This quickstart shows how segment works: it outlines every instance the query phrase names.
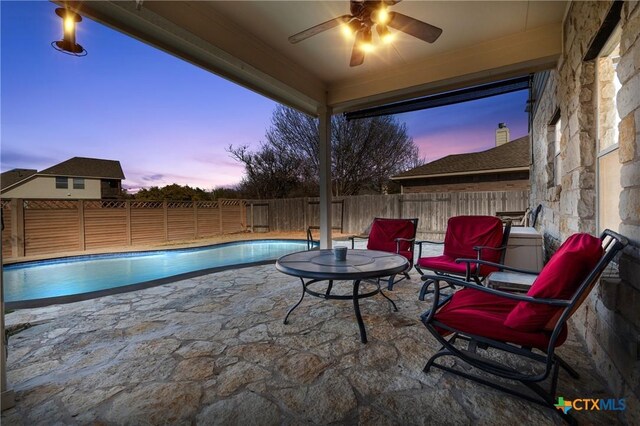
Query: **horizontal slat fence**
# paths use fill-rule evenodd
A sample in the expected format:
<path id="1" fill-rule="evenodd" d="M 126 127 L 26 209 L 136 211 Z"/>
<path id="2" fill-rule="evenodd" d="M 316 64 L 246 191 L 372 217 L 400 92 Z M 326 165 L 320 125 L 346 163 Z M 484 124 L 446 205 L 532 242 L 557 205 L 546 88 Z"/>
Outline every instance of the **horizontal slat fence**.
<path id="1" fill-rule="evenodd" d="M 296 198 L 252 201 L 227 200 L 192 202 L 117 201 L 97 200 L 36 200 L 2 199 L 2 211 L 5 228 L 2 232 L 2 258 L 11 258 L 68 251 L 78 251 L 204 238 L 224 233 L 241 232 L 248 228 L 255 232 L 274 231 L 302 231 L 319 225 L 319 198 Z M 524 211 L 528 207 L 529 191 L 505 191 L 498 192 L 425 193 L 382 195 L 368 195 L 334 198 L 332 205 L 332 227 L 347 234 L 360 234 L 367 228 L 374 217 L 419 218 L 418 238 L 443 239 L 448 218 L 458 215 L 492 215 L 504 211 Z"/>
<path id="2" fill-rule="evenodd" d="M 194 202 L 123 201 L 111 200 L 38 200 L 2 199 L 3 220 L 5 227 L 2 232 L 2 258 L 17 258 L 26 256 L 129 246 L 204 238 L 223 233 L 240 232 L 245 231 L 246 203 L 242 200 L 226 200 Z"/>
<path id="3" fill-rule="evenodd" d="M 375 217 L 404 218 L 419 218 L 418 234 L 419 238 L 443 239 L 448 219 L 453 216 L 464 215 L 494 215 L 498 212 L 509 211 L 525 211 L 529 204 L 529 191 L 504 191 L 499 192 L 420 193 L 384 195 L 365 195 L 334 198 L 332 208 L 332 225 L 334 229 L 340 228 L 345 234 L 359 234 L 365 231 Z M 309 226 L 319 226 L 319 217 L 318 198 L 294 198 L 296 199 L 247 200 L 247 224 L 254 232 L 275 231 L 305 231 Z"/>
<path id="4" fill-rule="evenodd" d="M 197 217 L 198 235 L 201 237 L 209 237 L 221 233 L 220 218 L 220 213 L 217 202 L 201 202 L 197 204 Z"/>
<path id="5" fill-rule="evenodd" d="M 127 203 L 123 201 L 112 201 L 108 202 L 98 201 L 84 201 L 84 223 L 85 243 L 86 249 L 95 249 L 109 247 L 125 246 L 129 244 Z"/>
<path id="6" fill-rule="evenodd" d="M 77 250 L 80 246 L 80 217 L 76 202 L 64 200 L 51 201 L 47 200 L 27 200 L 24 204 L 24 229 L 25 253 L 37 255 L 53 252 L 60 252 Z"/>
<path id="7" fill-rule="evenodd" d="M 165 212 L 163 202 L 133 202 L 130 211 L 131 240 L 133 245 L 138 245 L 151 244 L 168 241 L 165 219 Z"/>

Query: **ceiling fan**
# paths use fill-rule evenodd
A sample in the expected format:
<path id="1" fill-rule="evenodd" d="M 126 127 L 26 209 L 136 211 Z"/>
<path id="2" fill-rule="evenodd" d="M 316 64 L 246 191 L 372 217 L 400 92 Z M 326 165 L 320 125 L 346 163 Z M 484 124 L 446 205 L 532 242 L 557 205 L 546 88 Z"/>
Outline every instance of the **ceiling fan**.
<path id="1" fill-rule="evenodd" d="M 325 31 L 341 25 L 343 31 L 346 35 L 355 36 L 350 62 L 351 67 L 360 65 L 364 62 L 365 54 L 373 50 L 372 35 L 374 26 L 382 43 L 389 43 L 393 37 L 388 27 L 390 27 L 403 32 L 424 41 L 431 43 L 435 42 L 442 33 L 442 29 L 403 14 L 387 10 L 387 5 L 392 6 L 402 0 L 350 0 L 350 14 L 343 15 L 307 29 L 288 38 L 289 42 L 294 44 Z"/>

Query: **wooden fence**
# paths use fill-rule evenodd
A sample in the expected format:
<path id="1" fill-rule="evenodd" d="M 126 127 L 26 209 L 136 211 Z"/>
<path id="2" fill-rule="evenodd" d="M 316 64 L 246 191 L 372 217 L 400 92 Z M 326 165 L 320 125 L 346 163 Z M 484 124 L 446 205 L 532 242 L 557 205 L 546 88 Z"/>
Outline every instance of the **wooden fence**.
<path id="1" fill-rule="evenodd" d="M 251 230 L 255 232 L 276 231 L 300 231 L 319 226 L 319 198 L 296 198 L 252 201 L 236 200 L 220 200 L 211 202 L 166 202 L 79 200 L 36 200 L 6 199 L 1 201 L 4 226 L 2 233 L 2 255 L 4 259 L 53 253 L 123 247 L 211 237 L 218 234 Z M 525 211 L 529 202 L 529 191 L 428 193 L 339 197 L 332 201 L 332 225 L 334 230 L 348 234 L 360 234 L 368 227 L 374 217 L 419 218 L 418 234 L 419 238 L 442 239 L 448 218 L 458 215 L 494 215 L 501 211 Z"/>
<path id="2" fill-rule="evenodd" d="M 418 235 L 422 238 L 442 239 L 446 228 L 447 221 L 450 217 L 460 215 L 494 215 L 499 212 L 512 211 L 525 211 L 529 205 L 529 191 L 504 191 L 502 192 L 479 192 L 425 193 L 339 197 L 333 200 L 332 209 L 332 227 L 348 234 L 358 234 L 363 232 L 370 224 L 374 217 L 406 218 L 419 218 Z M 273 231 L 302 231 L 319 224 L 318 198 L 296 198 L 252 201 L 247 201 L 247 224 L 254 232 Z"/>
<path id="3" fill-rule="evenodd" d="M 210 237 L 218 234 L 245 231 L 246 203 L 242 200 L 226 200 L 195 202 L 114 201 L 100 200 L 35 200 L 7 199 L 1 201 L 4 226 L 2 233 L 2 254 L 4 259 L 53 253 L 150 244 Z"/>

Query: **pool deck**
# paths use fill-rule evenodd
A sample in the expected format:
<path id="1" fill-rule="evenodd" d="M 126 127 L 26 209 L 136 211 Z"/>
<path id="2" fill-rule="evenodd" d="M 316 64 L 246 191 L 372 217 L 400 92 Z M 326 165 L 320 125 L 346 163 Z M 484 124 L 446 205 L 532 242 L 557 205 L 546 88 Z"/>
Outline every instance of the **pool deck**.
<path id="1" fill-rule="evenodd" d="M 285 326 L 282 321 L 289 307 L 298 300 L 301 290 L 298 279 L 278 273 L 272 265 L 219 272 L 161 286 L 74 303 L 12 312 L 6 316 L 7 327 L 28 326 L 9 338 L 8 379 L 16 393 L 16 406 L 2 413 L 2 425 L 101 424 L 329 424 L 562 424 L 559 417 L 548 409 L 533 405 L 440 371 L 421 372 L 426 360 L 439 348 L 417 317 L 431 305 L 417 300 L 420 279 L 414 270 L 411 281 L 402 281 L 388 295 L 396 301 L 400 312 L 395 312 L 381 295 L 360 301 L 370 343 L 361 344 L 351 302 L 306 297 Z M 573 335 L 558 351 L 583 375 L 577 382 L 562 372 L 558 394 L 567 398 L 611 398 L 606 382 L 594 369 L 584 344 Z M 618 423 L 613 412 L 577 412 L 575 418 L 586 424 Z"/>

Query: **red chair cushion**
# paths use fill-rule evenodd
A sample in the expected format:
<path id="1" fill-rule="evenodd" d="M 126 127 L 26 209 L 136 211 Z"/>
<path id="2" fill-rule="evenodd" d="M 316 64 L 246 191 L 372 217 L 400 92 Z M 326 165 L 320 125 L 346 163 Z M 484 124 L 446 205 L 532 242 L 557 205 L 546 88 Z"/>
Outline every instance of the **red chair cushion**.
<path id="1" fill-rule="evenodd" d="M 504 342 L 543 349 L 547 348 L 551 334 L 543 331 L 531 332 L 525 332 L 506 327 L 504 323 L 507 316 L 519 302 L 479 291 L 474 289 L 465 288 L 455 293 L 450 301 L 446 304 L 435 314 L 434 319 L 455 329 L 463 332 Z M 556 346 L 562 345 L 567 336 L 566 325 L 556 342 Z M 444 329 L 435 327 L 442 336 L 451 333 Z"/>
<path id="2" fill-rule="evenodd" d="M 477 258 L 477 252 L 472 248 L 475 246 L 487 246 L 497 248 L 501 246 L 503 235 L 503 229 L 502 222 L 499 218 L 492 216 L 458 216 L 449 218 L 445 237 L 443 254 L 454 259 L 461 258 Z M 484 250 L 481 255 L 481 259 L 493 262 L 500 262 L 501 251 L 491 250 Z M 485 266 L 481 266 L 480 271 L 480 276 L 485 276 L 497 269 Z"/>
<path id="3" fill-rule="evenodd" d="M 420 258 L 417 263 L 419 266 L 429 270 L 464 276 L 466 273 L 466 263 L 456 263 L 454 258 L 444 255 L 440 256 Z M 477 264 L 471 264 L 470 273 L 475 273 Z"/>
<path id="4" fill-rule="evenodd" d="M 571 299 L 580 285 L 604 254 L 600 239 L 587 234 L 574 234 L 565 241 L 543 269 L 527 293 L 530 297 L 558 299 Z M 561 308 L 526 302 L 520 302 L 506 318 L 505 325 L 514 329 L 522 331 L 538 331 L 553 328 L 551 321 Z"/>
<path id="5" fill-rule="evenodd" d="M 377 250 L 396 253 L 397 249 L 397 245 L 396 238 L 402 238 L 411 239 L 415 238 L 416 232 L 415 224 L 412 220 L 402 219 L 396 219 L 376 218 L 373 223 L 369 235 L 367 248 L 371 250 Z M 400 252 L 407 252 L 412 251 L 414 242 L 400 241 Z M 413 260 L 411 255 L 410 261 Z"/>

